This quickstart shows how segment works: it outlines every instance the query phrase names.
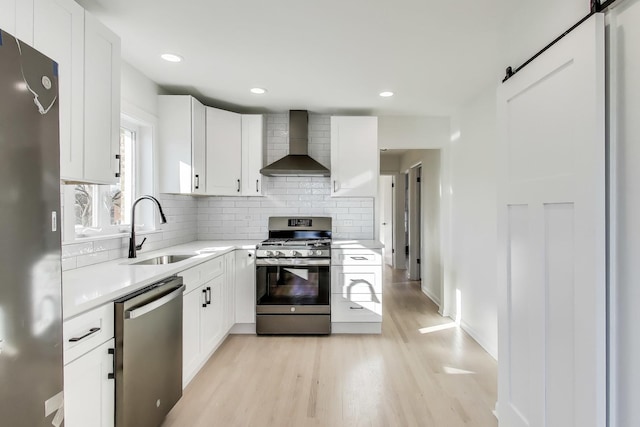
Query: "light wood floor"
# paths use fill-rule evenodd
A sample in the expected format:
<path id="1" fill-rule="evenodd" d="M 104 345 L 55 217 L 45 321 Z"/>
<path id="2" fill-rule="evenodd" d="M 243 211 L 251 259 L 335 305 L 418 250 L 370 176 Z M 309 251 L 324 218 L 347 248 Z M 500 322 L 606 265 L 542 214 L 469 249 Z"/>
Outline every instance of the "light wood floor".
<path id="1" fill-rule="evenodd" d="M 424 426 L 443 427 L 474 426 L 483 427 L 498 426 L 492 412 L 496 399 L 497 363 L 472 339 L 458 327 L 425 333 L 419 329 L 451 323 L 450 319 L 440 317 L 434 304 L 420 292 L 419 283 L 406 281 L 402 272 L 385 268 L 383 330 L 382 335 L 333 335 L 326 337 L 263 337 L 239 335 L 230 335 L 186 390 L 183 397 L 169 414 L 162 427 L 239 426 L 327 426 Z"/>

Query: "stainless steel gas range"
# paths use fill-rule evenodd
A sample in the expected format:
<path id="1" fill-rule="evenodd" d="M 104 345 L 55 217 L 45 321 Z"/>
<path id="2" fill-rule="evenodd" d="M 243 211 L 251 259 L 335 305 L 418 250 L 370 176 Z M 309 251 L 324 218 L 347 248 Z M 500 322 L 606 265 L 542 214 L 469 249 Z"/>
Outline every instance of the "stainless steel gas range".
<path id="1" fill-rule="evenodd" d="M 330 334 L 331 330 L 330 308 L 331 286 L 331 237 L 332 223 L 330 217 L 270 217 L 269 222 L 269 239 L 258 244 L 256 254 L 256 334 Z"/>

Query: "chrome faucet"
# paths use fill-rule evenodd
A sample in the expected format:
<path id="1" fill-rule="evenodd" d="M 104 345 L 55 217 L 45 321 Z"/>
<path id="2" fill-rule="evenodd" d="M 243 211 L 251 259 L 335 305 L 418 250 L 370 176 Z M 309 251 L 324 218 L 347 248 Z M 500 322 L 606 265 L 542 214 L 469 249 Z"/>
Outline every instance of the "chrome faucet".
<path id="1" fill-rule="evenodd" d="M 144 195 L 135 200 L 132 206 L 131 217 L 131 232 L 129 244 L 129 249 L 128 258 L 136 258 L 136 251 L 141 249 L 146 239 L 145 237 L 141 243 L 142 244 L 136 245 L 135 240 L 135 208 L 138 202 L 142 200 L 147 199 L 153 201 L 157 206 L 159 210 L 161 218 L 161 223 L 165 224 L 167 221 L 161 206 L 159 202 L 155 197 L 148 195 Z"/>

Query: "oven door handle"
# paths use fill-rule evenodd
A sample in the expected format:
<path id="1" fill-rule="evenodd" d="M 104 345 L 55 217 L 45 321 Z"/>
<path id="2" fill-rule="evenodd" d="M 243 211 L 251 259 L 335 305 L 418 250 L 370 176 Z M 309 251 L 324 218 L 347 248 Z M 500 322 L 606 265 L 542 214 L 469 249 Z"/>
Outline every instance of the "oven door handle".
<path id="1" fill-rule="evenodd" d="M 330 266 L 330 259 L 302 258 L 291 258 L 287 259 L 277 258 L 257 258 L 256 261 L 256 266 L 276 266 L 295 267 L 318 266 Z"/>

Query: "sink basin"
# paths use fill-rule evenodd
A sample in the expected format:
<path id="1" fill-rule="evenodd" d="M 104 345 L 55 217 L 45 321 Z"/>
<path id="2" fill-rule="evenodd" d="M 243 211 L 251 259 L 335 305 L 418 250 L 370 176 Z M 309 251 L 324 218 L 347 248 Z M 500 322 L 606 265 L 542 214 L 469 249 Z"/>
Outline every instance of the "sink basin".
<path id="1" fill-rule="evenodd" d="M 191 258 L 196 255 L 164 255 L 160 256 L 133 263 L 130 265 L 162 265 L 174 263 L 182 261 Z"/>

